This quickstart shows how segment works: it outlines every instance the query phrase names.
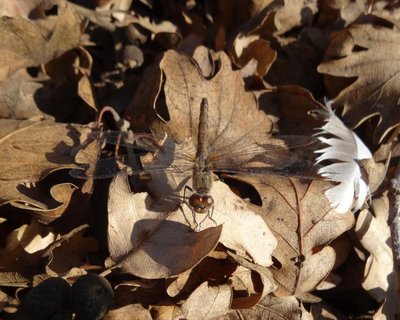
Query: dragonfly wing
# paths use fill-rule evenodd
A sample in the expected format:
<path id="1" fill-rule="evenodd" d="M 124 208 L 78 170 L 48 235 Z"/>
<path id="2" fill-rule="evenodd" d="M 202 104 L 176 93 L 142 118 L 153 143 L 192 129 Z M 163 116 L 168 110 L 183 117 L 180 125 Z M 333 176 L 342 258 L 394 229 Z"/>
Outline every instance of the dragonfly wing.
<path id="1" fill-rule="evenodd" d="M 218 152 L 211 152 L 210 157 L 212 166 L 215 171 L 221 172 L 241 174 L 271 174 L 311 179 L 317 177 L 317 169 L 314 163 L 314 151 L 317 139 L 313 137 L 286 136 L 265 140 L 268 142 L 256 142 L 245 144 L 245 142 L 237 144 L 233 143 L 230 148 L 228 144 Z"/>

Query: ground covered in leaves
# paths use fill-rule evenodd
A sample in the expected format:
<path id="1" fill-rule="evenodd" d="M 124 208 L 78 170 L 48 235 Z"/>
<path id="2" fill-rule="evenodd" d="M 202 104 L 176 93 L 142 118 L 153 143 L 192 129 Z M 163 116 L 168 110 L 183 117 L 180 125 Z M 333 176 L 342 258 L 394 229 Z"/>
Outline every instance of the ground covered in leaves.
<path id="1" fill-rule="evenodd" d="M 0 312 L 3 319 L 379 319 L 396 319 L 399 313 L 398 277 L 393 257 L 391 226 L 396 207 L 390 181 L 395 175 L 399 155 L 398 136 L 400 121 L 400 9 L 396 1 L 304 0 L 259 1 L 243 0 L 190 1 L 110 0 L 0 0 Z M 356 212 L 337 213 L 323 194 L 333 184 L 317 176 L 314 152 L 319 145 L 313 136 L 324 120 L 311 116 L 329 102 L 346 125 L 355 130 L 374 155 L 374 161 L 387 164 L 387 174 L 365 205 Z M 217 176 L 210 191 L 215 205 L 207 214 L 195 213 L 189 204 L 191 172 L 195 157 L 204 97 L 208 103 L 209 158 Z"/>

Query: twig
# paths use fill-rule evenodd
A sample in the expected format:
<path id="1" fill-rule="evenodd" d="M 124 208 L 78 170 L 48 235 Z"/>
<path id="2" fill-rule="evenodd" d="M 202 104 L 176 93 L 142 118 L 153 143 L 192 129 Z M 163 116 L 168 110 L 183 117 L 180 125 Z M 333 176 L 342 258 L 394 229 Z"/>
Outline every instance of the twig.
<path id="1" fill-rule="evenodd" d="M 390 224 L 391 232 L 393 253 L 394 267 L 394 271 L 396 275 L 397 281 L 397 291 L 399 295 L 400 293 L 400 239 L 400 165 L 399 163 L 394 177 L 391 181 L 391 198 L 392 202 L 391 209 L 393 210 L 391 214 L 392 219 Z M 400 306 L 398 306 L 397 314 L 400 314 Z"/>

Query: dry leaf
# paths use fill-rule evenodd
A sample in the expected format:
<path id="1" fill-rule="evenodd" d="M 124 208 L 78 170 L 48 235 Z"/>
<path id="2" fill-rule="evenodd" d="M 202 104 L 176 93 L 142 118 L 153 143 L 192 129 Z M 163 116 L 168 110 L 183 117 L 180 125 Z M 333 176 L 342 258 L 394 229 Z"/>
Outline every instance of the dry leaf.
<path id="1" fill-rule="evenodd" d="M 267 268 L 253 263 L 233 253 L 229 252 L 229 255 L 235 259 L 240 265 L 231 276 L 232 280 L 233 290 L 241 293 L 237 296 L 234 295 L 232 303 L 232 309 L 244 309 L 253 307 L 268 294 L 278 289 L 274 281 L 271 271 Z M 239 284 L 239 289 L 235 282 L 235 277 Z M 247 296 L 245 293 L 247 290 Z M 258 274 L 259 280 L 257 277 Z"/>
<path id="2" fill-rule="evenodd" d="M 152 320 L 154 319 L 159 320 L 163 320 L 165 319 L 161 317 L 155 318 L 151 316 L 150 311 L 146 309 L 142 306 L 139 304 L 130 304 L 119 308 L 110 310 L 107 315 L 102 319 L 107 320 L 129 320 L 133 319 L 144 320 Z M 171 318 L 164 318 L 166 319 L 173 319 Z"/>
<path id="3" fill-rule="evenodd" d="M 2 133 L 2 137 L 0 143 L 0 149 L 3 156 L 0 163 L 0 180 L 5 182 L 10 181 L 17 183 L 31 182 L 37 182 L 53 171 L 62 169 L 75 167 L 72 153 L 75 146 L 79 144 L 79 132 L 83 129 L 78 125 L 74 126 L 56 123 L 50 120 L 34 121 L 2 120 L 2 124 L 9 126 L 10 130 Z M 2 199 L 8 199 L 3 196 Z"/>
<path id="4" fill-rule="evenodd" d="M 328 275 L 335 263 L 335 252 L 328 244 L 334 239 L 347 230 L 354 224 L 354 216 L 350 213 L 341 215 L 336 213 L 331 209 L 327 200 L 322 193 L 330 184 L 321 180 L 316 180 L 309 182 L 288 178 L 272 176 L 264 176 L 258 180 L 246 178 L 247 182 L 252 184 L 260 194 L 263 203 L 261 213 L 278 240 L 278 249 L 273 253 L 278 262 L 277 268 L 271 270 L 279 287 L 275 294 L 279 296 L 286 295 L 294 295 L 299 296 L 315 289 Z"/>
<path id="5" fill-rule="evenodd" d="M 229 311 L 232 298 L 232 289 L 227 285 L 223 285 L 212 287 L 205 282 L 198 287 L 182 305 L 182 312 L 184 317 L 188 319 L 198 320 L 209 319 L 214 319 L 225 314 Z"/>
<path id="6" fill-rule="evenodd" d="M 49 245 L 55 241 L 56 235 L 52 229 L 43 225 L 39 223 L 34 219 L 32 219 L 30 225 L 23 225 L 8 235 L 7 239 L 7 243 L 6 250 L 11 251 L 19 246 L 23 248 L 27 253 L 32 254 L 36 252 L 45 249 Z"/>
<path id="7" fill-rule="evenodd" d="M 95 252 L 98 248 L 98 240 L 91 237 L 85 237 L 84 234 L 88 225 L 82 225 L 72 230 L 68 233 L 62 236 L 49 246 L 43 254 L 43 256 L 49 257 L 49 261 L 46 267 L 46 272 L 53 276 L 64 275 L 71 271 L 72 268 L 81 266 L 86 263 L 87 256 Z"/>
<path id="8" fill-rule="evenodd" d="M 33 210 L 38 218 L 43 222 L 48 223 L 63 215 L 70 202 L 73 192 L 77 189 L 74 185 L 67 183 L 52 186 L 49 191 L 50 195 L 46 194 L 45 190 L 34 187 L 30 184 L 38 182 L 52 172 L 57 170 L 76 167 L 73 154 L 74 149 L 79 143 L 79 136 L 85 129 L 78 125 L 57 124 L 50 120 L 36 121 L 29 121 L 3 120 L 4 127 L 1 134 L 0 149 L 3 156 L 0 162 L 0 204 L 10 203 L 19 208 Z M 26 187 L 20 183 L 29 183 Z"/>
<path id="9" fill-rule="evenodd" d="M 370 253 L 365 265 L 364 279 L 362 285 L 377 302 L 382 303 L 380 319 L 392 319 L 396 318 L 399 301 L 396 285 L 396 277 L 393 271 L 393 260 L 392 249 L 390 245 L 392 243 L 390 229 L 388 224 L 389 214 L 389 205 L 387 196 L 385 195 L 380 198 L 374 199 L 372 203 L 372 208 L 375 216 L 365 208 L 359 215 L 355 228 L 356 234 L 364 248 Z"/>
<path id="10" fill-rule="evenodd" d="M 40 110 L 39 110 L 35 101 L 35 93 L 43 87 L 43 83 L 38 79 L 33 77 L 24 69 L 20 69 L 15 73 L 0 84 L 0 114 L 1 118 L 25 119 L 42 114 Z M 44 75 L 41 80 L 48 80 Z"/>
<path id="11" fill-rule="evenodd" d="M 283 297 L 275 297 L 271 295 L 268 295 L 254 307 L 250 309 L 236 310 L 235 313 L 239 315 L 237 317 L 227 318 L 238 320 L 242 319 L 251 320 L 261 319 L 282 320 L 287 319 L 294 320 L 298 320 L 302 319 L 302 312 L 299 301 L 293 296 Z"/>
<path id="12" fill-rule="evenodd" d="M 218 54 L 218 69 L 213 68 L 214 72 L 211 79 L 207 80 L 193 61 L 186 55 L 170 50 L 165 53 L 159 64 L 159 68 L 154 67 L 144 81 L 136 94 L 130 112 L 147 114 L 155 105 L 158 118 L 150 114 L 147 121 L 152 122 L 153 132 L 162 136 L 164 129 L 159 127 L 159 119 L 171 120 L 167 124 L 167 130 L 174 139 L 179 143 L 183 142 L 186 138 L 196 138 L 201 100 L 207 97 L 210 108 L 209 115 L 210 143 L 221 144 L 221 140 L 228 139 L 240 135 L 260 136 L 271 131 L 271 124 L 267 117 L 258 108 L 257 103 L 253 94 L 244 90 L 244 84 L 240 71 L 233 71 L 228 57 L 222 53 Z M 164 110 L 162 104 L 157 102 L 158 95 L 162 89 L 165 96 L 165 103 L 168 110 Z M 143 124 L 134 122 L 134 127 L 139 129 Z M 243 118 L 242 110 L 246 110 L 248 117 Z M 163 89 L 158 85 L 164 82 Z M 226 91 L 232 94 L 226 95 Z M 137 121 L 137 117 L 131 120 Z M 251 127 L 252 131 L 248 131 Z"/>
<path id="13" fill-rule="evenodd" d="M 130 189 L 126 174 L 122 171 L 114 179 L 110 186 L 108 208 L 109 218 L 108 239 L 111 258 L 119 264 L 122 268 L 131 273 L 144 278 L 163 278 L 178 274 L 193 267 L 215 247 L 221 234 L 221 226 L 211 228 L 195 233 L 187 224 L 180 210 L 171 213 L 159 211 L 156 206 L 153 207 L 151 198 L 143 193 L 134 194 Z"/>
<path id="14" fill-rule="evenodd" d="M 159 320 L 166 320 L 179 319 L 179 316 L 183 315 L 182 314 L 181 310 L 179 307 L 172 305 L 163 305 L 159 306 L 152 306 L 150 310 L 153 317 L 149 319 Z"/>
<path id="15" fill-rule="evenodd" d="M 261 39 L 256 35 L 242 35 L 240 33 L 233 43 L 233 60 L 235 64 L 239 67 L 243 67 L 253 60 L 257 62 L 256 73 L 254 73 L 260 77 L 263 77 L 268 71 L 270 67 L 276 58 L 276 53 L 271 47 L 268 41 Z"/>
<path id="16" fill-rule="evenodd" d="M 334 105 L 344 105 L 343 116 L 345 121 L 350 123 L 351 127 L 356 127 L 369 118 L 378 115 L 379 120 L 374 133 L 374 143 L 380 143 L 384 137 L 400 124 L 400 114 L 398 106 L 398 79 L 397 72 L 400 67 L 396 60 L 400 33 L 397 28 L 390 28 L 374 25 L 364 24 L 362 25 L 353 25 L 337 34 L 331 41 L 326 54 L 328 60 L 318 67 L 319 72 L 337 77 L 358 78 L 355 82 L 347 86 L 334 100 Z"/>
<path id="17" fill-rule="evenodd" d="M 270 131 L 270 122 L 258 108 L 254 95 L 244 90 L 244 83 L 240 73 L 233 71 L 228 57 L 224 53 L 219 54 L 220 67 L 210 80 L 205 79 L 191 59 L 174 51 L 168 51 L 164 56 L 160 64 L 163 79 L 165 79 L 164 89 L 165 99 L 169 114 L 168 131 L 178 143 L 187 138 L 197 139 L 197 133 L 201 99 L 207 98 L 210 107 L 209 114 L 209 139 L 214 148 L 221 147 L 222 142 L 230 141 L 246 134 L 252 137 L 257 136 L 259 137 Z M 247 117 L 244 118 L 242 112 L 246 110 Z M 226 92 L 232 93 L 227 96 Z"/>
<path id="18" fill-rule="evenodd" d="M 65 2 L 60 1 L 58 8 L 59 15 L 47 17 L 47 21 L 36 21 L 39 25 L 32 22 L 21 17 L 9 18 L 4 16 L 0 21 L 0 37 L 3 41 L 0 47 L 0 81 L 3 81 L 17 70 L 21 68 L 43 64 L 61 55 L 65 52 L 79 46 L 81 33 L 80 28 L 80 18 Z"/>

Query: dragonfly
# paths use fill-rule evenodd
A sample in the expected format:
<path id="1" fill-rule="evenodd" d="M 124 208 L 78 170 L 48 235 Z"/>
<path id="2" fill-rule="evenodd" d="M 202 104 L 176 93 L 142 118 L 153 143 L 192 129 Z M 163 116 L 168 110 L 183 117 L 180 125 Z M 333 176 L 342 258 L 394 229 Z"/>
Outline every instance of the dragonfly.
<path id="1" fill-rule="evenodd" d="M 284 136 L 276 138 L 269 138 L 269 144 L 248 144 L 246 139 L 239 141 L 224 140 L 222 146 L 215 147 L 210 139 L 209 132 L 209 106 L 207 97 L 201 100 L 196 142 L 191 141 L 188 146 L 177 148 L 178 144 L 170 143 L 158 144 L 152 135 L 130 135 L 130 139 L 134 149 L 154 154 L 158 152 L 161 160 L 142 166 L 145 172 L 167 171 L 191 177 L 192 181 L 192 186 L 185 185 L 183 199 L 191 209 L 195 224 L 199 227 L 194 214 L 204 215 L 211 220 L 215 204 L 211 193 L 213 183 L 216 178 L 215 172 L 231 174 L 265 174 L 269 173 L 305 179 L 312 179 L 316 177 L 316 170 L 313 162 L 291 155 L 288 149 L 300 149 L 312 145 L 318 140 L 314 137 L 302 136 Z M 115 159 L 99 159 L 96 163 L 96 169 L 92 177 L 96 179 L 111 177 L 119 171 L 115 166 Z M 120 140 L 121 132 L 104 132 L 99 138 L 115 145 Z M 71 170 L 71 174 L 75 177 L 85 177 L 84 168 Z M 140 174 L 140 169 L 135 161 L 131 174 Z M 127 158 L 132 158 L 132 156 L 119 156 L 120 162 L 128 162 Z M 185 196 L 189 189 L 191 196 Z M 133 152 L 135 156 L 143 153 Z"/>

